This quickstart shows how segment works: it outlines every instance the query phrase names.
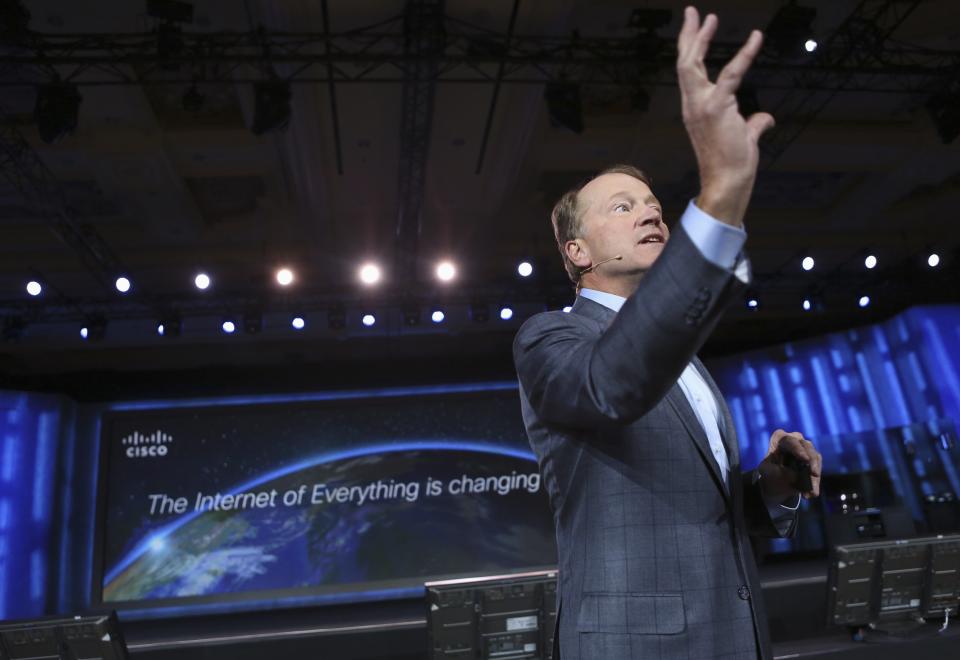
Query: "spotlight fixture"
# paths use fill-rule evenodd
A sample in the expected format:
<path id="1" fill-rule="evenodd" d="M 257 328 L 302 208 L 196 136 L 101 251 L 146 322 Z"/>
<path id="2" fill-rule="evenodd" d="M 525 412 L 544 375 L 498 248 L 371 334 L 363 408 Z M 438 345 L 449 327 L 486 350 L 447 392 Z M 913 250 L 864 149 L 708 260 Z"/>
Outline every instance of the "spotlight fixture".
<path id="1" fill-rule="evenodd" d="M 813 53 L 818 47 L 818 42 L 814 39 L 807 39 L 804 43 L 804 50 L 808 53 Z"/>
<path id="2" fill-rule="evenodd" d="M 285 129 L 289 123 L 291 111 L 291 87 L 289 82 L 280 80 L 272 80 L 254 83 L 254 113 L 251 131 L 256 135 L 261 135 L 265 133 Z"/>
<path id="3" fill-rule="evenodd" d="M 877 257 L 871 254 L 866 256 L 864 263 L 865 268 L 869 270 L 875 268 L 877 264 Z"/>
<path id="4" fill-rule="evenodd" d="M 334 304 L 328 311 L 328 328 L 335 330 L 339 330 L 345 328 L 346 324 L 346 314 L 344 306 L 340 304 Z"/>
<path id="5" fill-rule="evenodd" d="M 450 282 L 456 277 L 456 269 L 453 263 L 449 261 L 441 261 L 436 268 L 436 277 L 443 282 Z"/>
<path id="6" fill-rule="evenodd" d="M 176 315 L 171 315 L 163 318 L 157 323 L 157 331 L 158 335 L 168 338 L 180 337 L 182 325 L 181 318 Z"/>
<path id="7" fill-rule="evenodd" d="M 526 261 L 522 261 L 517 267 L 517 271 L 520 276 L 525 278 L 530 276 L 533 272 L 533 265 Z"/>
<path id="8" fill-rule="evenodd" d="M 367 263 L 360 268 L 359 273 L 359 278 L 363 284 L 370 286 L 379 282 L 381 278 L 381 270 L 375 263 Z"/>
<path id="9" fill-rule="evenodd" d="M 262 331 L 263 323 L 262 315 L 257 312 L 246 312 L 243 317 L 243 327 L 245 334 L 254 335 L 258 334 Z"/>
<path id="10" fill-rule="evenodd" d="M 747 299 L 746 304 L 749 309 L 757 309 L 759 306 L 759 300 L 755 297 L 751 297 Z"/>
<path id="11" fill-rule="evenodd" d="M 814 268 L 815 264 L 814 258 L 810 256 L 807 256 L 802 259 L 801 265 L 804 271 L 810 271 Z"/>
<path id="12" fill-rule="evenodd" d="M 548 82 L 545 88 L 544 95 L 551 124 L 555 127 L 565 128 L 577 134 L 583 133 L 584 129 L 580 88 L 579 84 L 561 81 Z"/>
<path id="13" fill-rule="evenodd" d="M 479 323 L 486 323 L 489 319 L 489 311 L 488 307 L 485 303 L 477 302 L 471 303 L 470 314 L 473 321 Z"/>
<path id="14" fill-rule="evenodd" d="M 121 276 L 116 279 L 115 284 L 117 291 L 124 294 L 130 291 L 131 287 L 131 283 L 129 279 L 125 276 Z"/>
<path id="15" fill-rule="evenodd" d="M 871 301 L 870 297 L 867 295 L 861 295 L 858 301 L 858 306 L 861 308 L 865 308 L 869 306 Z"/>
<path id="16" fill-rule="evenodd" d="M 791 59 L 812 51 L 807 50 L 806 45 L 814 41 L 812 37 L 813 32 L 812 24 L 816 16 L 816 8 L 807 7 L 791 2 L 778 10 L 764 32 L 766 44 L 782 59 Z"/>
<path id="17" fill-rule="evenodd" d="M 811 299 L 807 298 L 805 298 L 802 302 L 802 307 L 804 311 L 810 311 L 813 307 Z"/>
<path id="18" fill-rule="evenodd" d="M 442 323 L 445 319 L 445 315 L 443 311 L 439 309 L 434 309 L 431 314 L 431 321 L 436 324 Z"/>
<path id="19" fill-rule="evenodd" d="M 376 322 L 376 318 L 374 314 L 370 313 L 365 313 L 362 317 L 362 324 L 366 327 L 370 327 L 374 326 Z"/>
<path id="20" fill-rule="evenodd" d="M 940 256 L 936 253 L 931 253 L 927 259 L 927 265 L 931 268 L 937 267 L 940 263 Z"/>
<path id="21" fill-rule="evenodd" d="M 40 137 L 45 143 L 52 144 L 75 131 L 78 123 L 78 112 L 82 97 L 74 84 L 56 82 L 38 86 L 34 115 Z"/>
<path id="22" fill-rule="evenodd" d="M 572 310 L 572 306 L 566 306 L 561 310 L 565 313 L 570 313 Z"/>
<path id="23" fill-rule="evenodd" d="M 507 321 L 513 318 L 514 313 L 511 307 L 507 306 L 502 306 L 499 313 L 501 320 Z"/>
<path id="24" fill-rule="evenodd" d="M 102 341 L 105 337 L 107 322 L 105 318 L 101 315 L 94 315 L 87 318 L 80 332 L 82 338 L 89 341 L 94 342 Z"/>
<path id="25" fill-rule="evenodd" d="M 276 272 L 276 280 L 280 285 L 285 287 L 290 285 L 294 280 L 294 276 L 293 272 L 289 268 L 283 267 Z"/>
<path id="26" fill-rule="evenodd" d="M 204 290 L 208 289 L 211 283 L 210 277 L 205 273 L 201 272 L 196 275 L 194 279 L 194 283 L 197 289 Z"/>
<path id="27" fill-rule="evenodd" d="M 411 305 L 403 307 L 401 311 L 404 324 L 408 326 L 416 326 L 420 324 L 421 316 L 420 308 Z"/>
<path id="28" fill-rule="evenodd" d="M 26 290 L 29 295 L 34 297 L 38 296 L 42 293 L 43 287 L 38 281 L 33 280 L 28 282 L 26 286 Z"/>
<path id="29" fill-rule="evenodd" d="M 291 325 L 293 329 L 298 330 L 302 330 L 305 326 L 305 319 L 301 316 L 294 316 L 291 321 Z"/>
<path id="30" fill-rule="evenodd" d="M 235 332 L 236 328 L 235 322 L 231 319 L 226 319 L 222 322 L 221 327 L 222 331 L 227 334 L 231 334 Z"/>

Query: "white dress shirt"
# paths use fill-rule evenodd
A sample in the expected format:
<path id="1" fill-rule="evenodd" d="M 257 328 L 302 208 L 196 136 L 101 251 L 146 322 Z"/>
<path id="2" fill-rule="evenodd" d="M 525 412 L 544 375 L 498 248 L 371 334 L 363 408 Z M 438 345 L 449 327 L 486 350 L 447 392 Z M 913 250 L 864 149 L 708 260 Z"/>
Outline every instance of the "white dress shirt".
<path id="1" fill-rule="evenodd" d="M 691 201 L 681 218 L 680 223 L 702 255 L 710 262 L 732 271 L 743 282 L 749 282 L 749 262 L 740 255 L 747 236 L 743 230 L 720 222 L 701 210 Z M 678 383 L 705 432 L 725 485 L 729 490 L 729 461 L 720 435 L 720 408 L 708 385 L 693 364 L 689 363 L 681 374 Z M 618 295 L 583 287 L 578 294 L 618 313 L 626 299 Z M 783 509 L 797 510 L 801 496 L 797 495 L 796 505 L 788 506 L 764 499 L 772 519 L 779 518 Z"/>

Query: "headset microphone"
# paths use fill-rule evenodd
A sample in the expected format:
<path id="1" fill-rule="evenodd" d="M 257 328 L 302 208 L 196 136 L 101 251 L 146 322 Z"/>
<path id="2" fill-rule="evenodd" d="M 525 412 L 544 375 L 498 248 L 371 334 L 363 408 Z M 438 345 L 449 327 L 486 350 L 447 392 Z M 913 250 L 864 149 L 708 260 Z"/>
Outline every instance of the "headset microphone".
<path id="1" fill-rule="evenodd" d="M 585 274 L 592 271 L 602 265 L 611 261 L 618 260 L 622 260 L 622 255 L 617 255 L 597 263 L 587 268 L 580 271 L 579 276 L 581 277 Z"/>

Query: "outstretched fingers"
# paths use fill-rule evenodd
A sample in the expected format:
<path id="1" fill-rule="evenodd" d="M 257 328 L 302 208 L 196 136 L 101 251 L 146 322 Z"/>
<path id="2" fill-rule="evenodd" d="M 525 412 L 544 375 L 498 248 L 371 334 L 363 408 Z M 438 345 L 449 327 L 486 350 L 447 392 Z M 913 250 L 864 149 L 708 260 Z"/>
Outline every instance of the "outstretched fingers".
<path id="1" fill-rule="evenodd" d="M 745 75 L 759 51 L 763 42 L 763 34 L 757 30 L 753 30 L 747 40 L 734 57 L 722 69 L 717 80 L 717 88 L 724 94 L 734 94 L 739 87 Z"/>

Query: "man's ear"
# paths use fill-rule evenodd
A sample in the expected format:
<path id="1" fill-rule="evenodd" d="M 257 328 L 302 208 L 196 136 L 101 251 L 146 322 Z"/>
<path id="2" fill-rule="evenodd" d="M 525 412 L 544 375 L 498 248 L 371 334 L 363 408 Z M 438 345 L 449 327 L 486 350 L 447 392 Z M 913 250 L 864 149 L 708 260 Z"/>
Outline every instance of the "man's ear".
<path id="1" fill-rule="evenodd" d="M 579 239 L 567 241 L 564 245 L 564 249 L 567 256 L 571 263 L 582 269 L 587 268 L 591 265 L 592 261 L 587 246 Z"/>

